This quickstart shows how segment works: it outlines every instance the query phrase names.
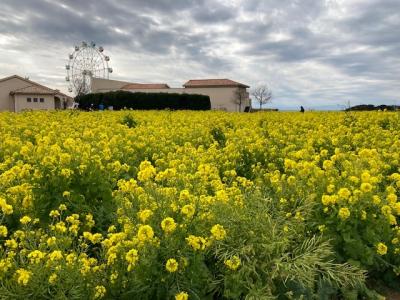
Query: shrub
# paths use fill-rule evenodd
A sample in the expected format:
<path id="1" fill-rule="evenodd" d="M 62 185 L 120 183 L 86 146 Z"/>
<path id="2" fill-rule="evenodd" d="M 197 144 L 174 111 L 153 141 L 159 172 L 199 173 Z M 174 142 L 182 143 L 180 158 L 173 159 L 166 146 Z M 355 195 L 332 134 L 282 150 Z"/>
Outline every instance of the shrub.
<path id="1" fill-rule="evenodd" d="M 214 140 L 218 142 L 219 146 L 223 148 L 224 147 L 225 147 L 226 142 L 226 138 L 224 133 L 221 128 L 215 127 L 216 128 L 212 128 L 210 132 Z"/>
<path id="2" fill-rule="evenodd" d="M 122 120 L 121 123 L 125 125 L 130 128 L 135 128 L 138 124 L 136 120 L 130 115 L 128 114 L 129 115 L 125 115 Z"/>
<path id="3" fill-rule="evenodd" d="M 79 103 L 79 108 L 86 110 L 92 108 L 97 109 L 101 103 L 106 107 L 113 106 L 114 111 L 126 108 L 137 110 L 161 110 L 165 109 L 178 110 L 211 110 L 211 105 L 209 96 L 194 94 L 161 93 L 150 93 L 136 92 L 134 93 L 126 91 L 110 91 L 112 92 L 100 93 L 93 93 L 76 97 L 75 101 Z"/>

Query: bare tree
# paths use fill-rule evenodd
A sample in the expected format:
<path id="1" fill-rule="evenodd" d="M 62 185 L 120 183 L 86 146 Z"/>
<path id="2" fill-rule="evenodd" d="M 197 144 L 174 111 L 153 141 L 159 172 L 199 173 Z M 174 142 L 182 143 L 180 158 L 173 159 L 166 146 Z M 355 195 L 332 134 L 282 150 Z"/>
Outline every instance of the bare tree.
<path id="1" fill-rule="evenodd" d="M 76 96 L 79 96 L 84 95 L 90 93 L 90 76 L 89 78 L 85 75 L 81 76 L 83 77 L 79 77 L 75 78 L 74 83 L 75 90 Z"/>
<path id="2" fill-rule="evenodd" d="M 260 110 L 262 109 L 262 105 L 265 104 L 266 104 L 272 101 L 272 92 L 268 86 L 266 85 L 261 85 L 253 90 L 252 94 L 255 99 L 257 103 L 259 103 Z"/>
<path id="3" fill-rule="evenodd" d="M 247 99 L 247 93 L 245 89 L 243 88 L 237 88 L 234 93 L 233 100 L 233 102 L 239 106 L 239 112 L 241 112 L 241 108 L 243 104 L 244 104 Z"/>

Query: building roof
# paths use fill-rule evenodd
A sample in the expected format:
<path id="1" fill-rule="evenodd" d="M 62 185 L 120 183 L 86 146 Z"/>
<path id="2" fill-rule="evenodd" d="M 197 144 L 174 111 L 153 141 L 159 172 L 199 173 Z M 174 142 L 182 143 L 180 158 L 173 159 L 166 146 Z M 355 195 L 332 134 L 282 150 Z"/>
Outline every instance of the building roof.
<path id="1" fill-rule="evenodd" d="M 64 97 L 69 99 L 73 99 L 74 98 L 61 92 L 57 89 L 54 91 L 56 92 L 55 96 L 56 96 L 60 97 L 58 96 Z"/>
<path id="2" fill-rule="evenodd" d="M 148 84 L 136 83 L 129 83 L 131 84 L 124 85 L 121 89 L 127 90 L 144 89 L 166 89 L 171 88 L 167 85 L 169 84 L 161 83 L 152 83 Z"/>
<path id="3" fill-rule="evenodd" d="M 186 82 L 183 86 L 186 88 L 215 87 L 241 87 L 248 88 L 250 87 L 246 85 L 229 79 L 197 79 L 195 80 L 190 80 Z"/>
<path id="4" fill-rule="evenodd" d="M 14 78 L 18 78 L 22 80 L 27 81 L 27 80 L 26 78 L 22 78 L 21 76 L 16 75 L 12 75 L 4 78 L 0 78 L 0 82 L 9 80 L 10 79 Z"/>
<path id="5" fill-rule="evenodd" d="M 72 99 L 73 98 L 59 91 L 58 89 L 54 90 L 47 87 L 38 83 L 22 77 L 18 75 L 14 75 L 3 78 L 0 79 L 0 82 L 9 80 L 15 78 L 17 78 L 30 84 L 29 86 L 11 91 L 10 94 L 30 94 L 49 95 L 59 95 L 67 97 Z"/>
<path id="6" fill-rule="evenodd" d="M 48 88 L 35 85 L 31 85 L 23 88 L 21 88 L 11 91 L 11 94 L 30 94 L 49 95 L 55 95 L 57 92 L 54 90 Z"/>
<path id="7" fill-rule="evenodd" d="M 30 84 L 31 85 L 42 87 L 42 88 L 51 90 L 51 89 L 47 87 L 36 82 L 32 81 L 27 78 L 24 78 L 18 75 L 14 75 L 0 79 L 0 83 L 2 81 L 6 81 L 15 78 L 17 78 Z"/>

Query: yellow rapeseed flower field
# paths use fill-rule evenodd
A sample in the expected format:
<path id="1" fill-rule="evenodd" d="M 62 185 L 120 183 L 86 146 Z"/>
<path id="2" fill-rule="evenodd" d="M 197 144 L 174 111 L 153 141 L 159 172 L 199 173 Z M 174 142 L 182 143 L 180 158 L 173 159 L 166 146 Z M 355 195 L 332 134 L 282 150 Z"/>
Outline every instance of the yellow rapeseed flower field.
<path id="1" fill-rule="evenodd" d="M 277 296 L 289 298 L 311 297 L 326 287 L 324 293 L 343 296 L 347 290 L 363 296 L 372 294 L 364 284 L 366 275 L 385 278 L 387 282 L 400 282 L 400 118 L 398 113 L 382 112 L 349 113 L 335 112 L 286 113 L 282 112 L 246 114 L 217 112 L 153 111 L 90 112 L 48 112 L 0 113 L 0 281 L 0 299 L 23 299 L 100 299 L 237 299 L 247 297 L 270 299 Z"/>

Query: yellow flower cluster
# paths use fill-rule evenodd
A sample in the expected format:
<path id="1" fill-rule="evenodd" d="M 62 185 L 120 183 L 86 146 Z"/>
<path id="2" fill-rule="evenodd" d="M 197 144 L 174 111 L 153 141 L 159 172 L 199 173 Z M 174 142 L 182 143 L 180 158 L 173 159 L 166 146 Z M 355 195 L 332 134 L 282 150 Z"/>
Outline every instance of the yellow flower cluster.
<path id="1" fill-rule="evenodd" d="M 27 285 L 32 275 L 32 272 L 28 271 L 24 269 L 21 268 L 16 271 L 17 280 L 18 284 L 23 285 Z"/>
<path id="2" fill-rule="evenodd" d="M 166 267 L 165 265 L 167 271 L 171 273 L 176 272 L 178 269 L 179 264 L 178 263 L 174 258 L 171 258 L 167 260 L 166 265 Z"/>
<path id="3" fill-rule="evenodd" d="M 21 291 L 16 297 L 23 298 L 35 289 L 34 284 L 52 285 L 36 287 L 41 291 L 51 291 L 74 280 L 76 285 L 86 285 L 79 292 L 84 294 L 83 298 L 135 297 L 118 293 L 149 285 L 149 276 L 154 276 L 160 284 L 167 284 L 175 299 L 187 300 L 193 291 L 184 292 L 178 282 L 172 282 L 172 277 L 188 276 L 206 268 L 204 261 L 215 261 L 206 256 L 233 240 L 241 219 L 232 219 L 230 211 L 241 212 L 256 197 L 272 203 L 282 217 L 282 237 L 288 237 L 295 228 L 285 221 L 307 226 L 310 234 L 322 234 L 335 241 L 339 250 L 365 266 L 379 265 L 400 267 L 400 200 L 400 123 L 398 114 L 371 112 L 349 116 L 343 113 L 308 113 L 230 114 L 222 112 L 148 112 L 132 111 L 88 113 L 75 112 L 26 112 L 18 114 L 0 113 L 0 278 L 12 292 Z M 215 263 L 230 274 L 247 263 L 243 256 L 231 253 Z M 128 115 L 137 121 L 136 128 L 130 128 L 121 121 Z M 313 208 L 311 213 L 298 209 L 303 205 Z M 250 230 L 242 233 L 245 240 L 253 234 Z"/>
<path id="4" fill-rule="evenodd" d="M 227 267 L 232 270 L 237 270 L 239 267 L 241 263 L 241 261 L 239 257 L 235 255 L 231 258 L 224 261 L 226 262 L 224 262 Z"/>
<path id="5" fill-rule="evenodd" d="M 46 254 L 39 250 L 35 250 L 31 252 L 30 252 L 27 257 L 30 259 L 30 263 L 33 264 L 37 264 L 41 262 L 45 257 Z"/>
<path id="6" fill-rule="evenodd" d="M 344 207 L 339 209 L 339 214 L 338 212 L 339 217 L 343 220 L 345 220 L 350 217 L 350 210 L 346 207 Z"/>
<path id="7" fill-rule="evenodd" d="M 58 275 L 54 273 L 50 275 L 48 281 L 51 285 L 52 284 L 56 283 L 58 276 Z"/>
<path id="8" fill-rule="evenodd" d="M 225 238 L 226 234 L 226 232 L 223 226 L 219 224 L 217 224 L 213 226 L 210 231 L 211 231 L 212 236 L 217 240 L 223 240 Z"/>
<path id="9" fill-rule="evenodd" d="M 382 244 L 381 242 L 377 244 L 376 249 L 378 250 L 376 250 L 379 255 L 383 255 L 387 254 L 387 247 L 383 242 Z"/>
<path id="10" fill-rule="evenodd" d="M 7 227 L 3 225 L 1 225 L 0 228 L 0 237 L 6 237 L 8 233 Z"/>
<path id="11" fill-rule="evenodd" d="M 143 242 L 147 240 L 151 240 L 154 236 L 154 232 L 151 226 L 149 225 L 141 225 L 138 230 L 137 235 L 138 239 Z"/>
<path id="12" fill-rule="evenodd" d="M 95 289 L 94 299 L 100 299 L 104 297 L 106 293 L 106 288 L 104 286 L 100 285 L 101 286 L 96 286 Z"/>
<path id="13" fill-rule="evenodd" d="M 189 245 L 195 250 L 205 250 L 205 249 L 207 245 L 207 240 L 204 238 L 199 236 L 189 235 L 186 239 L 188 245 Z"/>
<path id="14" fill-rule="evenodd" d="M 138 253 L 139 252 L 135 249 L 132 249 L 128 251 L 125 257 L 127 262 L 128 262 L 128 266 L 127 270 L 130 271 L 132 270 L 139 258 Z"/>
<path id="15" fill-rule="evenodd" d="M 31 222 L 32 220 L 29 216 L 25 216 L 20 219 L 21 224 L 25 225 Z"/>
<path id="16" fill-rule="evenodd" d="M 4 215 L 9 215 L 13 213 L 13 209 L 12 205 L 7 204 L 6 200 L 0 196 L 0 206 L 1 210 Z"/>
<path id="17" fill-rule="evenodd" d="M 163 220 L 161 223 L 161 228 L 167 233 L 172 233 L 176 228 L 176 224 L 173 218 L 169 217 L 168 217 L 164 219 Z"/>
<path id="18" fill-rule="evenodd" d="M 184 292 L 181 292 L 175 295 L 175 300 L 188 300 L 189 298 L 189 297 L 188 293 Z"/>

